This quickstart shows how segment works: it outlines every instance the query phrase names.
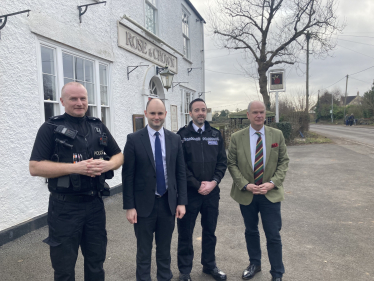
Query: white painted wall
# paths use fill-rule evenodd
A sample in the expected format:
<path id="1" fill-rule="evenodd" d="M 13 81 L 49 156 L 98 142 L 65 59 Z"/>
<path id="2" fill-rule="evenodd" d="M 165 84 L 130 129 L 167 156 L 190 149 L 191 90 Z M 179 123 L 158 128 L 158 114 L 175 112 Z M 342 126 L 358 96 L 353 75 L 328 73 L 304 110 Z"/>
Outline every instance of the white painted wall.
<path id="1" fill-rule="evenodd" d="M 77 5 L 95 3 L 95 0 L 33 0 L 1 0 L 0 15 L 31 9 L 30 16 L 23 14 L 9 17 L 6 26 L 1 30 L 0 51 L 0 146 L 2 160 L 0 164 L 0 231 L 24 222 L 46 212 L 49 193 L 44 178 L 29 176 L 28 164 L 35 137 L 43 119 L 43 95 L 41 87 L 40 42 L 47 42 L 60 45 L 85 55 L 102 59 L 110 63 L 110 79 L 111 131 L 122 150 L 125 144 L 127 135 L 132 132 L 132 114 L 143 114 L 147 96 L 141 95 L 147 92 L 147 87 L 155 67 L 151 63 L 117 46 L 117 23 L 125 13 L 144 27 L 144 0 L 123 1 L 119 0 L 108 1 L 106 5 L 101 4 L 89 7 L 79 24 Z M 190 13 L 191 63 L 167 47 L 160 46 L 178 58 L 178 73 L 174 78 L 174 82 L 190 82 L 182 86 L 197 92 L 204 92 L 203 70 L 194 69 L 188 76 L 186 68 L 203 67 L 203 24 L 185 3 L 185 7 Z M 181 53 L 183 52 L 182 22 L 181 24 L 183 0 L 175 1 L 159 1 L 159 37 Z M 167 110 L 172 105 L 178 105 L 178 118 L 180 118 L 181 94 L 178 86 L 165 93 Z M 127 80 L 127 66 L 141 64 L 150 64 L 150 67 L 140 67 L 130 74 L 130 80 Z M 121 169 L 119 169 L 112 180 L 108 182 L 111 187 L 121 184 Z M 146 33 L 125 20 L 121 20 L 124 24 L 151 39 Z M 166 128 L 171 129 L 170 114 L 166 121 Z M 58 85 L 58 92 L 63 85 Z M 179 127 L 182 120 L 178 120 Z"/>

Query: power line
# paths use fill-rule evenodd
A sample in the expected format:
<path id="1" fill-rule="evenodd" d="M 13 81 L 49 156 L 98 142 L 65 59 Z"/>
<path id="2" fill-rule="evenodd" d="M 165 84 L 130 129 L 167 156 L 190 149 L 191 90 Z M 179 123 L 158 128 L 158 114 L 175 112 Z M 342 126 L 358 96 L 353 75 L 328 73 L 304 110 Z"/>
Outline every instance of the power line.
<path id="1" fill-rule="evenodd" d="M 350 42 L 364 45 L 373 46 L 374 46 L 373 44 L 362 43 L 360 42 L 353 41 L 342 39 L 337 38 L 337 40 Z"/>
<path id="2" fill-rule="evenodd" d="M 226 74 L 235 75 L 244 76 L 245 78 L 245 75 L 244 74 L 230 73 L 215 71 L 207 69 L 204 70 L 217 73 Z"/>
<path id="3" fill-rule="evenodd" d="M 359 54 L 372 58 L 374 58 L 374 57 L 370 56 L 360 52 L 347 48 L 342 46 L 338 44 L 339 47 L 344 48 L 348 50 L 352 51 Z"/>
<path id="4" fill-rule="evenodd" d="M 327 87 L 324 88 L 327 89 L 336 84 L 342 80 L 346 78 L 346 76 L 345 76 L 336 82 Z"/>
<path id="5" fill-rule="evenodd" d="M 213 57 L 205 58 L 207 61 L 207 59 L 211 59 L 225 57 L 232 55 L 244 54 L 246 52 L 241 52 L 237 53 L 233 53 L 225 55 Z"/>
<path id="6" fill-rule="evenodd" d="M 370 84 L 372 82 L 369 82 L 361 80 L 351 77 L 350 78 L 361 82 Z"/>
<path id="7" fill-rule="evenodd" d="M 351 74 L 348 75 L 351 76 L 365 71 L 374 67 L 374 66 L 372 66 L 370 67 L 355 73 Z"/>
<path id="8" fill-rule="evenodd" d="M 368 38 L 374 38 L 373 36 L 365 36 L 351 35 L 333 35 L 338 37 L 341 36 L 353 37 Z"/>

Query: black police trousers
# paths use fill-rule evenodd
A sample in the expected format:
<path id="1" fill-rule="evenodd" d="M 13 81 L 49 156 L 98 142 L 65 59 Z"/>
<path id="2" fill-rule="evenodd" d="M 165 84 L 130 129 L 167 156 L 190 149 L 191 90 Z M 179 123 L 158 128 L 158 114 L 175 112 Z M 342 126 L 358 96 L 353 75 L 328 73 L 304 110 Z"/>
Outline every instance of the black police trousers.
<path id="1" fill-rule="evenodd" d="M 178 219 L 178 267 L 181 274 L 188 274 L 192 271 L 194 253 L 193 246 L 193 232 L 198 214 L 201 213 L 202 237 L 202 245 L 201 264 L 207 269 L 213 269 L 216 267 L 215 256 L 216 239 L 215 232 L 217 224 L 219 203 L 220 198 L 219 193 L 214 190 L 215 192 L 206 196 L 193 192 L 188 192 L 188 205 L 186 205 L 186 213 L 182 219 Z"/>
<path id="2" fill-rule="evenodd" d="M 49 237 L 43 241 L 50 246 L 50 256 L 54 273 L 54 281 L 75 281 L 75 266 L 78 254 L 79 245 L 84 257 L 84 280 L 88 281 L 103 281 L 105 277 L 103 266 L 106 257 L 107 235 L 105 227 L 106 221 L 104 204 L 102 199 L 98 197 L 92 198 L 93 200 L 89 202 L 71 202 L 63 201 L 50 197 L 48 215 Z"/>

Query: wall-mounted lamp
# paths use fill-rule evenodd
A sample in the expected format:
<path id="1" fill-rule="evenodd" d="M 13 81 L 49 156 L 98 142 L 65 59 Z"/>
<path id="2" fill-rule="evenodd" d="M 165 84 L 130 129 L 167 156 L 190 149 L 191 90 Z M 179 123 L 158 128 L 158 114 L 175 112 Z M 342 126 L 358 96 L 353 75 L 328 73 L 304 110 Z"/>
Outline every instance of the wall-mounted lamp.
<path id="1" fill-rule="evenodd" d="M 168 90 L 169 89 L 172 87 L 172 81 L 174 76 L 174 72 L 173 74 L 169 69 L 168 66 L 161 68 L 156 66 L 156 75 L 160 75 L 162 84 L 163 84 L 163 87 Z"/>
<path id="2" fill-rule="evenodd" d="M 11 16 L 23 13 L 26 13 L 27 11 L 28 15 L 26 16 L 29 16 L 29 12 L 32 10 L 24 10 L 22 11 L 9 14 L 3 15 L 0 16 L 0 30 L 5 27 L 5 26 L 7 22 L 8 17 Z"/>
<path id="3" fill-rule="evenodd" d="M 105 3 L 105 7 L 106 5 L 106 1 L 102 1 L 102 2 L 93 3 L 84 5 L 77 6 L 79 11 L 79 17 L 80 23 L 82 23 L 81 16 L 85 14 L 88 8 L 88 6 L 100 4 Z M 83 10 L 82 8 L 84 7 L 84 11 L 81 10 Z"/>
<path id="4" fill-rule="evenodd" d="M 129 81 L 129 74 L 139 67 L 146 66 L 150 66 L 148 65 L 138 65 L 136 66 L 128 66 L 127 69 L 127 77 Z M 129 68 L 133 68 L 133 69 L 129 71 Z"/>
<path id="5" fill-rule="evenodd" d="M 194 69 L 203 69 L 200 67 L 196 68 L 187 68 L 188 74 L 188 76 L 190 72 Z"/>

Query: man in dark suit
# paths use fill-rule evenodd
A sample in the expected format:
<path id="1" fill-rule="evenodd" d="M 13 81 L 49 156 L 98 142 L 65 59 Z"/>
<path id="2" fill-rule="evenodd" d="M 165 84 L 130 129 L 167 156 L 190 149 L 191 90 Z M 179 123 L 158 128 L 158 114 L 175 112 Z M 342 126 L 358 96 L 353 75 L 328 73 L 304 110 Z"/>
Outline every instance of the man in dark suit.
<path id="1" fill-rule="evenodd" d="M 125 160 L 122 171 L 123 197 L 123 208 L 127 210 L 126 216 L 128 221 L 134 225 L 135 234 L 137 239 L 136 276 L 136 281 L 151 281 L 150 273 L 153 234 L 155 232 L 157 272 L 157 280 L 162 281 L 171 280 L 173 276 L 170 267 L 170 246 L 175 224 L 175 216 L 181 219 L 184 215 L 187 202 L 187 190 L 184 157 L 180 137 L 162 127 L 167 113 L 163 102 L 159 99 L 153 99 L 148 102 L 144 112 L 149 126 L 134 133 L 128 135 L 124 151 Z"/>

